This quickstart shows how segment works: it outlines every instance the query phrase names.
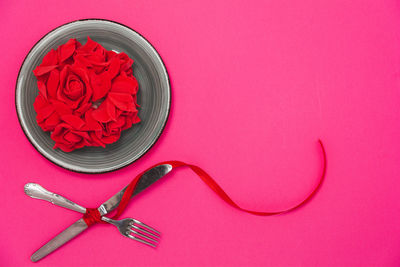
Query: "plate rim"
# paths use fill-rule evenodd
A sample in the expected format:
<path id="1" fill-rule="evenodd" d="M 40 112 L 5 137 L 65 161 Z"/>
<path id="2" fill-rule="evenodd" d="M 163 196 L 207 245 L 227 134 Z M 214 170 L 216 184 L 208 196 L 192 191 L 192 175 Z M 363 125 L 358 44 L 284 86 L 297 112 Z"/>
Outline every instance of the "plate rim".
<path id="1" fill-rule="evenodd" d="M 86 18 L 84 19 L 79 19 L 68 22 L 58 26 L 49 31 L 44 35 L 31 47 L 29 51 L 24 58 L 20 66 L 16 80 L 15 87 L 15 105 L 18 121 L 24 134 L 28 140 L 35 149 L 39 153 L 50 162 L 55 165 L 72 172 L 87 174 L 97 174 L 113 172 L 121 169 L 128 166 L 142 158 L 157 142 L 164 131 L 169 119 L 171 108 L 171 96 L 172 94 L 170 77 L 166 66 L 160 54 L 152 43 L 147 39 L 139 32 L 124 24 L 113 20 L 108 19 L 96 18 Z M 168 90 L 167 102 L 168 104 L 166 113 L 166 117 L 161 128 L 159 132 L 152 142 L 150 146 L 144 150 L 140 156 L 133 160 L 127 161 L 120 166 L 116 167 L 111 167 L 98 170 L 93 170 L 89 169 L 85 170 L 80 169 L 76 169 L 65 166 L 56 162 L 44 152 L 33 142 L 32 137 L 28 134 L 26 129 L 22 121 L 20 111 L 20 106 L 17 101 L 18 95 L 18 84 L 22 69 L 24 65 L 26 60 L 29 56 L 34 48 L 47 36 L 58 29 L 67 25 L 78 22 L 83 22 L 85 21 L 103 21 L 116 24 L 125 28 L 135 33 L 145 40 L 156 54 L 161 62 L 161 66 L 165 72 L 167 80 Z"/>

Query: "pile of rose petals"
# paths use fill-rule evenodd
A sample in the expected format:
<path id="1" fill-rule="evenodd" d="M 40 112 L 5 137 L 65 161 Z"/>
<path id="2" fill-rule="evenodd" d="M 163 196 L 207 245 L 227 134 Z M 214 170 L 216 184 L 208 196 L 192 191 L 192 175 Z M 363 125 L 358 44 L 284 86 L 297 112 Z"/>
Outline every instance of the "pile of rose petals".
<path id="1" fill-rule="evenodd" d="M 71 39 L 66 43 L 59 46 L 56 50 L 52 50 L 45 55 L 41 64 L 34 69 L 34 74 L 37 78 L 39 93 L 34 103 L 34 107 L 37 114 L 37 123 L 45 131 L 51 132 L 51 137 L 55 142 L 54 148 L 59 148 L 66 152 L 87 146 L 103 146 L 113 143 L 119 139 L 122 131 L 139 122 L 137 101 L 138 83 L 132 72 L 133 61 L 123 52 L 119 53 L 109 51 L 88 37 L 86 44 L 82 45 L 75 39 Z"/>

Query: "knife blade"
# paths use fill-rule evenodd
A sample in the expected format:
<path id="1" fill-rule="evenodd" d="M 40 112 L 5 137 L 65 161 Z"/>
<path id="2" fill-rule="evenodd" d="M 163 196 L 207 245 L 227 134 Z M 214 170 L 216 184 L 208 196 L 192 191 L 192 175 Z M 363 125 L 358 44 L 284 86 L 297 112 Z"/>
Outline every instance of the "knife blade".
<path id="1" fill-rule="evenodd" d="M 39 249 L 31 256 L 31 260 L 34 262 L 38 261 L 54 251 L 84 231 L 88 228 L 87 224 L 85 223 L 83 219 L 80 219 L 74 223 L 49 241 Z M 164 176 L 172 170 L 172 166 L 169 164 L 162 164 L 164 165 L 159 165 L 149 170 L 143 174 L 131 196 L 132 198 L 144 190 Z M 116 208 L 119 204 L 121 200 L 122 196 L 125 191 L 127 186 L 113 196 L 101 205 L 98 209 L 102 216 L 110 212 Z"/>
<path id="2" fill-rule="evenodd" d="M 141 178 L 138 182 L 134 191 L 131 196 L 132 198 L 147 188 L 162 177 L 172 170 L 172 166 L 169 164 L 164 164 L 155 167 L 149 170 L 143 174 Z M 101 205 L 98 209 L 102 216 L 108 213 L 117 208 L 125 191 L 128 186 L 126 186 L 119 192 L 113 196 Z"/>

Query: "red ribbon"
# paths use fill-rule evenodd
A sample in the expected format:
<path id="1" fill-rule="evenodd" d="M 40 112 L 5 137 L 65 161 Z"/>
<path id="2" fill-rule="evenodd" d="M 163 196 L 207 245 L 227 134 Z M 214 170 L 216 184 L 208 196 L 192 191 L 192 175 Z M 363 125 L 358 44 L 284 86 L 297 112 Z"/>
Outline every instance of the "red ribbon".
<path id="1" fill-rule="evenodd" d="M 88 208 L 87 207 L 86 212 L 83 216 L 83 219 L 88 226 L 90 226 L 96 223 L 101 222 L 101 217 L 100 213 L 97 208 Z"/>
<path id="2" fill-rule="evenodd" d="M 304 200 L 292 207 L 283 210 L 266 212 L 264 211 L 254 211 L 243 208 L 236 204 L 215 181 L 212 177 L 199 167 L 194 165 L 185 163 L 181 161 L 167 161 L 156 164 L 139 174 L 131 181 L 123 195 L 115 215 L 111 218 L 115 219 L 119 217 L 125 209 L 128 204 L 132 194 L 133 193 L 138 182 L 144 173 L 153 168 L 159 165 L 166 164 L 170 164 L 173 169 L 181 167 L 188 167 L 202 179 L 202 181 L 216 193 L 220 198 L 233 207 L 242 211 L 252 214 L 262 216 L 270 216 L 290 212 L 306 204 L 316 193 L 321 186 L 324 179 L 325 178 L 327 163 L 325 150 L 321 140 L 318 140 L 322 151 L 323 159 L 323 170 L 318 182 L 312 191 Z M 89 226 L 97 222 L 101 222 L 101 217 L 97 210 L 98 209 L 87 209 L 87 213 L 82 217 Z"/>

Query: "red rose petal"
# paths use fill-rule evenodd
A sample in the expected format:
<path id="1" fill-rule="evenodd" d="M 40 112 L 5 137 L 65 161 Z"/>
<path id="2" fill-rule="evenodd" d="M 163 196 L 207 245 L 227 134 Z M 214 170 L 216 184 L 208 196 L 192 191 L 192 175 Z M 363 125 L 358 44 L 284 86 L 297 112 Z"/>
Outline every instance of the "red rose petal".
<path id="1" fill-rule="evenodd" d="M 85 124 L 85 121 L 84 121 L 80 118 L 78 116 L 72 115 L 63 115 L 62 117 L 61 115 L 61 120 L 62 120 L 73 127 L 74 129 L 78 129 L 82 128 Z"/>
<path id="2" fill-rule="evenodd" d="M 47 82 L 47 92 L 49 97 L 52 98 L 56 98 L 58 85 L 59 85 L 60 78 L 60 74 L 58 70 L 57 69 L 53 69 L 50 73 Z"/>
<path id="3" fill-rule="evenodd" d="M 89 134 L 91 138 L 92 142 L 92 144 L 96 144 L 94 145 L 99 146 L 105 147 L 105 144 L 99 139 L 95 133 L 96 132 L 90 132 Z"/>
<path id="4" fill-rule="evenodd" d="M 102 130 L 102 126 L 101 125 L 98 121 L 94 119 L 92 115 L 93 111 L 94 110 L 90 110 L 85 113 L 85 125 L 83 129 L 83 130 L 90 131 Z"/>
<path id="5" fill-rule="evenodd" d="M 92 64 L 84 55 L 80 54 L 76 54 L 75 56 L 74 54 L 74 62 L 73 66 L 76 67 L 83 68 L 87 68 L 92 66 Z"/>
<path id="6" fill-rule="evenodd" d="M 125 93 L 132 94 L 136 94 L 138 89 L 138 83 L 136 79 L 131 77 L 126 76 L 125 72 L 120 74 L 122 75 L 117 76 L 113 81 L 111 87 L 111 92 Z"/>
<path id="7" fill-rule="evenodd" d="M 44 98 L 42 94 L 38 94 L 38 96 L 37 96 L 33 105 L 34 105 L 34 108 L 36 112 L 42 108 L 48 105 L 49 105 L 49 104 L 45 98 Z"/>
<path id="8" fill-rule="evenodd" d="M 41 76 L 51 71 L 57 67 L 57 65 L 53 65 L 49 66 L 37 66 L 33 72 L 36 77 Z"/>
<path id="9" fill-rule="evenodd" d="M 63 137 L 67 130 L 68 130 L 72 127 L 71 126 L 64 123 L 61 123 L 57 125 L 54 130 L 51 134 L 51 139 L 55 141 L 56 142 L 54 148 L 60 147 L 59 146 L 59 144 L 67 143 L 66 142 L 63 138 Z"/>
<path id="10" fill-rule="evenodd" d="M 135 106 L 134 105 L 132 96 L 129 94 L 120 93 L 110 92 L 108 95 L 108 99 L 118 108 L 124 111 L 128 111 L 132 112 L 136 110 Z"/>
<path id="11" fill-rule="evenodd" d="M 88 55 L 87 54 L 86 59 L 93 65 L 104 65 L 102 66 L 106 65 L 104 61 L 104 56 L 100 55 L 92 54 Z"/>
<path id="12" fill-rule="evenodd" d="M 82 44 L 78 41 L 76 39 L 76 50 L 75 51 L 81 47 L 82 47 Z"/>
<path id="13" fill-rule="evenodd" d="M 106 51 L 104 47 L 97 43 L 97 45 L 93 51 L 93 54 L 96 55 L 100 56 L 104 59 L 101 61 L 105 61 Z"/>
<path id="14" fill-rule="evenodd" d="M 86 139 L 89 139 L 90 138 L 88 133 L 84 131 L 80 131 L 72 130 L 73 133 L 82 137 Z"/>
<path id="15" fill-rule="evenodd" d="M 104 123 L 112 120 L 111 116 L 108 113 L 105 108 L 100 108 L 100 107 L 94 111 L 93 112 L 93 118 L 97 121 L 102 122 Z"/>
<path id="16" fill-rule="evenodd" d="M 37 84 L 39 91 L 43 96 L 43 97 L 47 99 L 47 93 L 46 86 L 43 81 L 39 80 L 38 79 Z"/>
<path id="17" fill-rule="evenodd" d="M 110 60 L 111 59 L 117 55 L 117 53 L 113 51 L 106 51 L 106 60 Z"/>
<path id="18" fill-rule="evenodd" d="M 81 141 L 76 143 L 75 146 L 75 148 L 80 148 L 86 145 L 89 145 L 91 141 L 90 137 L 88 133 L 84 131 L 78 131 L 72 130 L 72 133 L 76 135 L 81 137 Z"/>
<path id="19" fill-rule="evenodd" d="M 135 124 L 140 122 L 141 121 L 138 115 L 135 115 L 132 119 L 132 123 Z"/>
<path id="20" fill-rule="evenodd" d="M 140 106 L 137 102 L 137 94 L 133 95 L 133 100 L 136 107 L 140 107 Z"/>
<path id="21" fill-rule="evenodd" d="M 49 105 L 35 111 L 38 113 L 36 118 L 38 122 L 42 122 L 43 121 L 51 115 L 54 111 L 54 107 L 50 105 Z"/>
<path id="22" fill-rule="evenodd" d="M 56 142 L 53 148 L 54 149 L 55 149 L 59 148 L 65 152 L 71 152 L 76 149 L 74 146 L 68 145 L 62 143 L 58 143 Z"/>
<path id="23" fill-rule="evenodd" d="M 105 49 L 100 45 L 98 45 L 93 52 L 93 53 L 88 56 L 88 59 L 94 63 L 94 65 L 101 65 L 103 66 L 108 65 L 106 61 L 106 56 Z"/>
<path id="24" fill-rule="evenodd" d="M 58 50 L 60 62 L 61 63 L 66 60 L 73 55 L 74 52 L 76 48 L 76 43 L 77 43 L 76 39 L 70 39 L 68 42 L 58 47 Z"/>
<path id="25" fill-rule="evenodd" d="M 125 72 L 127 76 L 133 76 L 133 70 L 130 66 L 130 68 L 124 71 Z"/>
<path id="26" fill-rule="evenodd" d="M 122 52 L 117 55 L 117 56 L 121 61 L 121 65 L 120 67 L 122 71 L 128 71 L 130 69 L 132 72 L 132 67 L 133 61 L 126 53 Z"/>
<path id="27" fill-rule="evenodd" d="M 58 58 L 57 51 L 53 49 L 49 51 L 43 58 L 41 66 L 45 66 L 56 65 L 58 64 Z"/>
<path id="28" fill-rule="evenodd" d="M 65 66 L 63 66 L 60 72 L 60 86 L 64 86 L 67 76 L 70 70 L 70 67 L 72 66 L 67 65 Z"/>
<path id="29" fill-rule="evenodd" d="M 60 123 L 60 116 L 55 112 L 54 112 L 45 120 L 44 124 L 48 132 L 54 130 L 55 126 Z"/>
<path id="30" fill-rule="evenodd" d="M 121 116 L 119 117 L 114 121 L 109 122 L 107 125 L 108 128 L 110 129 L 121 128 L 125 125 L 126 121 L 126 117 L 125 116 Z"/>
<path id="31" fill-rule="evenodd" d="M 61 123 L 58 125 L 57 126 L 53 132 L 53 134 L 57 136 L 62 134 L 62 132 L 66 129 L 72 129 L 72 126 L 68 124 L 65 123 Z"/>
<path id="32" fill-rule="evenodd" d="M 51 102 L 56 111 L 60 116 L 70 114 L 72 114 L 72 110 L 69 106 L 64 103 L 60 101 L 55 100 Z"/>
<path id="33" fill-rule="evenodd" d="M 106 72 L 101 73 L 103 74 L 97 75 L 93 73 L 92 73 L 90 77 L 90 80 L 93 91 L 92 101 L 96 101 L 102 98 L 107 94 L 111 87 L 111 79 L 108 73 Z"/>
<path id="34" fill-rule="evenodd" d="M 71 143 L 77 143 L 81 141 L 82 139 L 82 137 L 75 134 L 71 132 L 69 132 L 65 134 L 64 137 L 65 140 Z"/>
<path id="35" fill-rule="evenodd" d="M 120 133 L 117 134 L 108 136 L 102 136 L 104 137 L 100 140 L 106 144 L 110 144 L 115 142 L 116 141 L 120 138 Z"/>
<path id="36" fill-rule="evenodd" d="M 119 73 L 120 67 L 120 62 L 118 58 L 114 57 L 110 60 L 110 64 L 107 71 L 111 79 L 113 79 Z"/>
<path id="37" fill-rule="evenodd" d="M 79 76 L 79 78 L 83 81 L 81 82 L 87 83 L 89 82 L 89 78 L 88 71 L 83 68 L 80 68 L 75 66 L 71 66 L 70 69 L 70 70 L 78 76 Z"/>
<path id="38" fill-rule="evenodd" d="M 99 106 L 100 107 L 92 112 L 92 117 L 96 120 L 103 123 L 106 123 L 110 121 L 115 120 L 115 106 L 107 99 L 103 101 L 103 103 Z"/>
<path id="39" fill-rule="evenodd" d="M 121 130 L 125 130 L 131 127 L 132 125 L 132 118 L 128 116 L 127 116 L 125 120 L 125 124 L 121 129 Z"/>
<path id="40" fill-rule="evenodd" d="M 79 108 L 74 111 L 74 115 L 81 116 L 83 114 L 92 107 L 92 103 L 89 103 L 89 102 L 85 104 L 82 104 Z"/>
<path id="41" fill-rule="evenodd" d="M 93 69 L 96 74 L 102 74 L 105 70 L 106 67 L 102 65 L 94 64 L 93 65 Z"/>
<path id="42" fill-rule="evenodd" d="M 87 43 L 86 41 L 85 45 L 81 46 L 78 51 L 79 52 L 91 52 L 97 47 L 98 43 L 94 42 L 88 35 L 87 39 Z"/>

